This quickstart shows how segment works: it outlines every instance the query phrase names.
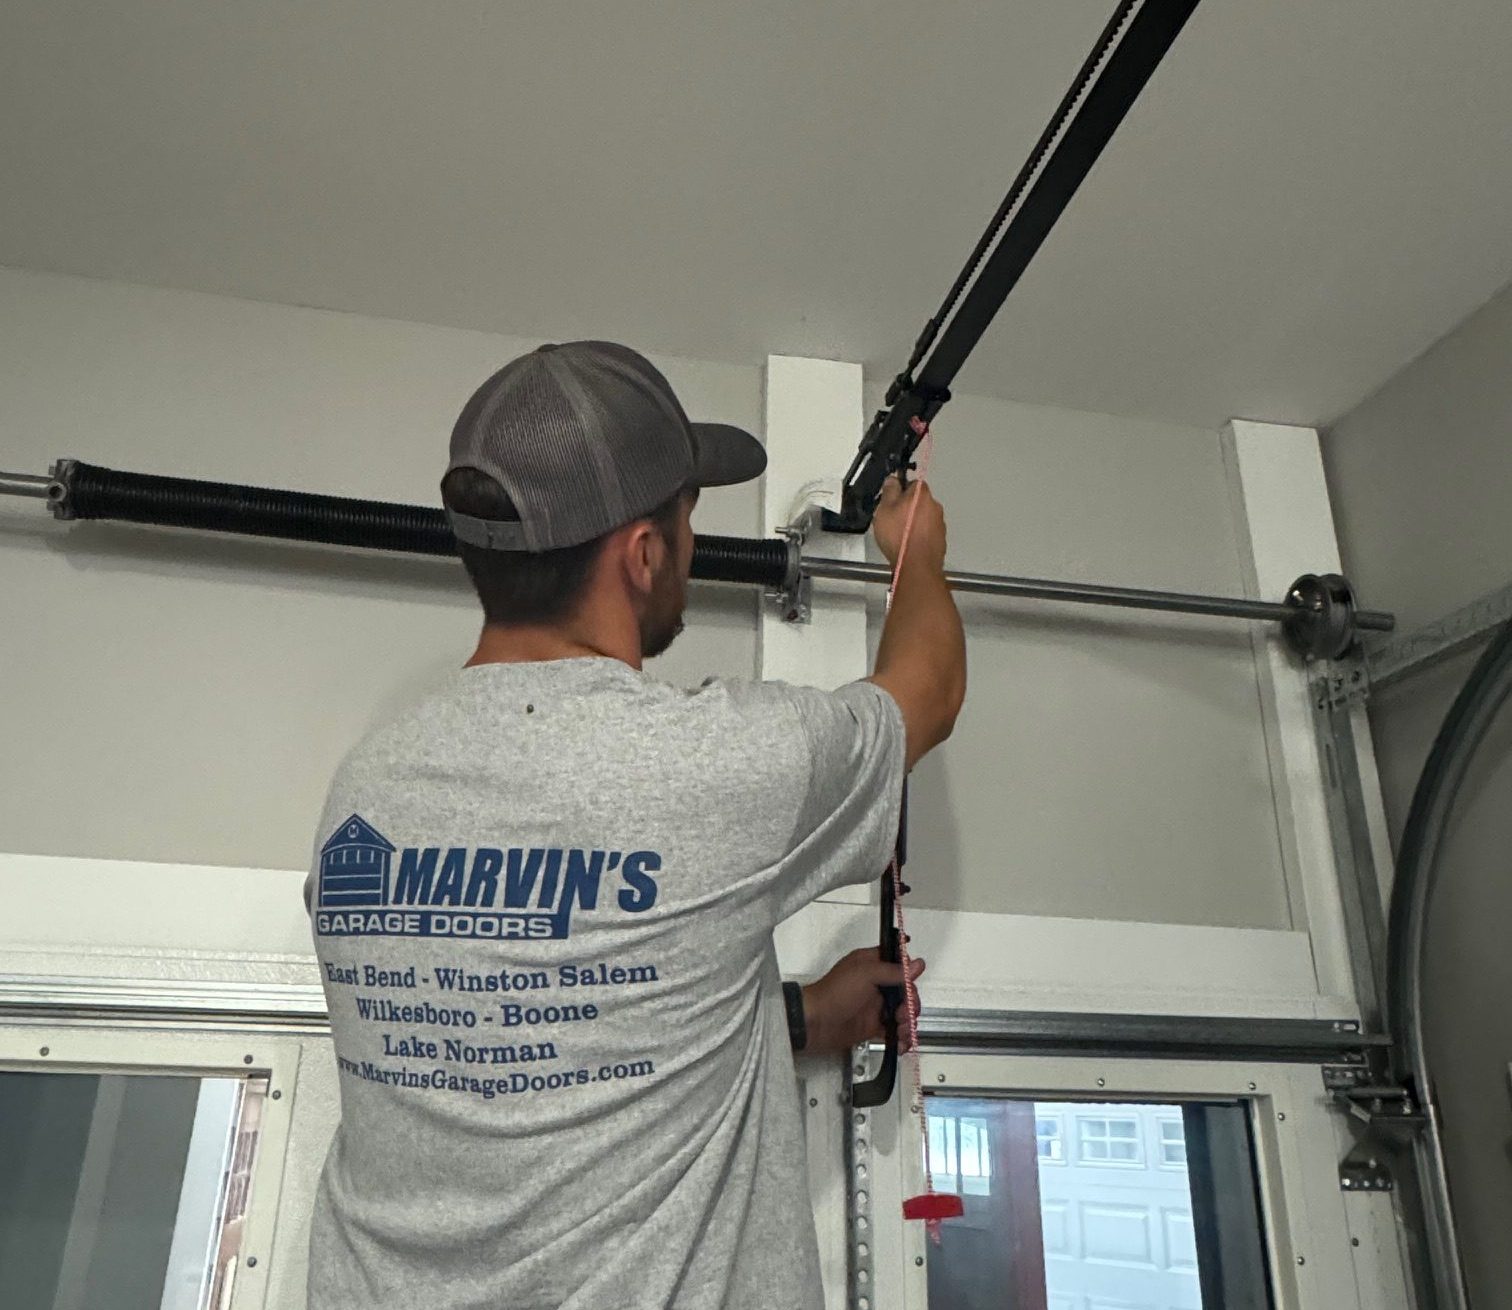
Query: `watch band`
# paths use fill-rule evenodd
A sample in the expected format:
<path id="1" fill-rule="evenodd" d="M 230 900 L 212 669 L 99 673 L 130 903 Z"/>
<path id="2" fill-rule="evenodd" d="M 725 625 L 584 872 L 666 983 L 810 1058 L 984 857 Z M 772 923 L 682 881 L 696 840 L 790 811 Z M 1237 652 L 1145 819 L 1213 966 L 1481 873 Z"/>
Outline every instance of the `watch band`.
<path id="1" fill-rule="evenodd" d="M 805 1048 L 807 1041 L 807 1034 L 802 985 L 796 982 L 784 982 L 782 987 L 785 1006 L 791 1047 L 794 1052 L 800 1052 Z"/>

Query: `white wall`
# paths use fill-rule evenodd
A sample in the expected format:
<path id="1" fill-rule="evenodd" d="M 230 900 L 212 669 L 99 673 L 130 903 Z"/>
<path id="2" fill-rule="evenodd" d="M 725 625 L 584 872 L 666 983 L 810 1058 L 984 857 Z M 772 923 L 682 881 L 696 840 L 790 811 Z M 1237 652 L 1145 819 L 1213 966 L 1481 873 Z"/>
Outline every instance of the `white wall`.
<path id="1" fill-rule="evenodd" d="M 919 767 L 913 794 L 910 880 L 921 904 L 1017 913 L 1267 928 L 1305 926 L 1289 922 L 1252 650 L 1244 624 L 1099 608 L 966 599 L 971 685 L 967 709 L 947 747 Z M 1203 430 L 961 396 L 942 412 L 930 480 L 947 509 L 952 563 L 972 570 L 1226 595 L 1244 592 L 1218 434 Z"/>
<path id="2" fill-rule="evenodd" d="M 1512 519 L 1507 506 L 1512 475 L 1512 293 L 1509 288 L 1344 418 L 1328 433 L 1324 448 L 1347 572 L 1367 602 L 1397 611 L 1402 631 L 1412 629 L 1512 580 Z M 1512 714 L 1504 713 L 1489 734 L 1467 780 L 1445 851 L 1439 892 L 1432 911 L 1425 997 L 1429 1047 L 1444 1110 L 1446 1146 L 1474 1305 L 1505 1305 L 1512 1282 L 1512 1159 L 1512 1108 L 1507 1077 L 1512 1055 L 1512 959 L 1506 943 L 1512 903 L 1507 854 L 1512 838 Z M 1471 653 L 1373 696 L 1370 716 L 1386 807 L 1395 839 L 1432 740 L 1474 657 Z"/>
<path id="3" fill-rule="evenodd" d="M 304 868 L 326 784 L 337 759 L 375 714 L 461 663 L 476 632 L 475 603 L 459 564 L 101 524 L 54 525 L 37 501 L 0 500 L 0 651 L 8 748 L 0 765 L 0 831 L 7 850 L 260 867 Z M 0 469 L 40 474 L 59 455 L 134 470 L 436 505 L 450 427 L 470 391 L 504 361 L 537 343 L 468 332 L 75 279 L 0 271 Z M 680 681 L 753 670 L 754 596 L 742 590 L 699 588 L 689 633 L 662 663 L 663 675 Z M 762 385 L 757 369 L 658 359 L 693 414 L 758 428 Z M 754 533 L 759 523 L 755 489 L 711 491 L 694 518 L 701 531 Z"/>
<path id="4" fill-rule="evenodd" d="M 370 717 L 458 664 L 474 635 L 474 606 L 457 564 L 100 524 L 54 525 L 35 502 L 0 500 L 0 586 L 10 618 L 0 630 L 9 741 L 0 770 L 0 830 L 9 851 L 278 868 L 303 868 L 328 774 Z M 968 605 L 973 688 L 957 737 L 917 777 L 912 879 L 922 906 L 1265 928 L 1288 923 L 1253 663 L 1243 625 L 1024 603 Z M 61 454 L 131 469 L 434 504 L 446 438 L 459 405 L 484 376 L 532 341 L 29 273 L 0 272 L 0 469 L 36 473 Z M 951 514 L 952 558 L 957 567 L 1221 593 L 1241 591 L 1238 555 L 1216 433 L 960 397 L 942 416 L 934 481 Z M 753 669 L 755 597 L 744 591 L 705 586 L 662 673 L 681 681 Z M 759 369 L 659 359 L 694 413 L 759 427 Z M 757 532 L 757 494 L 748 489 L 710 493 L 695 520 L 702 531 Z"/>

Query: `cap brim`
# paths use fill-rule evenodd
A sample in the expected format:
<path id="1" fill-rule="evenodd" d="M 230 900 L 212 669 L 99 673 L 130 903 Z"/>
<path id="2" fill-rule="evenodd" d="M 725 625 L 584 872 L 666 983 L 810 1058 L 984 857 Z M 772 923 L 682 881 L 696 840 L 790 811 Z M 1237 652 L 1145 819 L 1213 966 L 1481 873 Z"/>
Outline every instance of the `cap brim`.
<path id="1" fill-rule="evenodd" d="M 698 456 L 694 479 L 699 487 L 727 486 L 745 482 L 760 476 L 766 468 L 767 456 L 760 442 L 748 432 L 730 425 L 706 423 L 692 423 L 698 447 Z"/>

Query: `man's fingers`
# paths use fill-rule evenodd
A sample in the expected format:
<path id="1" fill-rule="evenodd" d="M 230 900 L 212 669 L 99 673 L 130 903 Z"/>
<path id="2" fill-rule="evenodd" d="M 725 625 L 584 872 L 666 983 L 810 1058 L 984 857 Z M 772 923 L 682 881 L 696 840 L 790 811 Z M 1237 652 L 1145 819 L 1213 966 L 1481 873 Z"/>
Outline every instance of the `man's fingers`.
<path id="1" fill-rule="evenodd" d="M 901 985 L 904 980 L 902 964 L 885 962 L 875 958 L 873 951 L 873 958 L 868 963 L 867 973 L 870 980 L 879 986 L 888 985 Z M 923 959 L 915 957 L 910 960 L 910 978 L 916 980 L 925 970 L 926 964 Z"/>

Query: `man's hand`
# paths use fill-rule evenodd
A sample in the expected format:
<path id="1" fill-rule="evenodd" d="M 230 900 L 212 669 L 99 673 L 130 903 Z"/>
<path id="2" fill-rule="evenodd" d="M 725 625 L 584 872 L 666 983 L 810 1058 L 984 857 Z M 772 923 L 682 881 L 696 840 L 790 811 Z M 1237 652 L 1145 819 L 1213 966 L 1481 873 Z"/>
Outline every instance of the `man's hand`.
<path id="1" fill-rule="evenodd" d="M 873 516 L 873 532 L 877 544 L 889 564 L 896 564 L 910 507 L 916 496 L 919 500 L 908 545 L 908 560 L 927 564 L 934 572 L 943 570 L 947 544 L 944 511 L 926 483 L 915 481 L 905 490 L 896 476 L 886 481 Z"/>
<path id="2" fill-rule="evenodd" d="M 847 1052 L 853 1047 L 885 1037 L 881 986 L 903 984 L 902 965 L 882 962 L 878 947 L 856 949 L 841 958 L 820 980 L 802 988 L 807 1039 L 803 1055 Z M 926 968 L 923 959 L 912 959 L 911 980 L 916 980 Z M 907 1046 L 906 1026 L 900 1009 L 900 1046 Z"/>

